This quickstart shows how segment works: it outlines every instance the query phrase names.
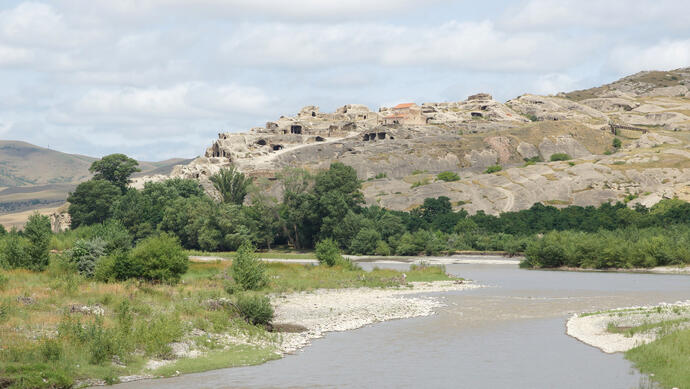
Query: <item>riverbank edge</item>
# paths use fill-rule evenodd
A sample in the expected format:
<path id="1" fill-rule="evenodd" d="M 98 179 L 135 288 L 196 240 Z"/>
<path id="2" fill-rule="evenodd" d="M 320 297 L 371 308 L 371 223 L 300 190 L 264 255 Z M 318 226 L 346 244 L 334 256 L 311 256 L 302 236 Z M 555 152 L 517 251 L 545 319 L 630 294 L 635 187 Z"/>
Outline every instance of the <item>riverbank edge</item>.
<path id="1" fill-rule="evenodd" d="M 602 269 L 588 268 L 568 267 L 546 268 L 528 268 L 528 270 L 555 271 L 578 272 L 593 272 L 616 273 L 630 273 L 651 274 L 674 275 L 690 275 L 690 266 L 657 266 L 659 267 L 645 268 L 608 268 Z"/>
<path id="2" fill-rule="evenodd" d="M 438 294 L 479 288 L 484 286 L 466 280 L 411 282 L 406 286 L 382 289 L 374 288 L 318 289 L 313 291 L 284 294 L 275 294 L 270 296 L 276 312 L 274 325 L 286 325 L 304 327 L 305 331 L 294 333 L 280 333 L 278 341 L 268 346 L 264 339 L 254 341 L 250 338 L 240 339 L 238 344 L 248 345 L 261 350 L 271 346 L 275 351 L 273 356 L 241 366 L 257 365 L 295 353 L 309 346 L 313 340 L 324 337 L 327 333 L 347 331 L 386 321 L 434 315 L 436 309 L 444 306 Z M 119 377 L 119 382 L 123 383 L 176 376 L 182 374 L 162 375 L 155 375 L 156 369 L 151 369 L 150 373 Z M 89 380 L 76 387 L 97 386 L 105 386 L 107 382 L 99 380 Z M 160 367 L 171 365 L 183 359 L 191 360 L 204 357 L 207 353 L 192 357 L 183 357 L 166 363 Z M 183 372 L 187 374 L 218 369 L 200 369 Z M 156 361 L 149 361 L 149 365 L 156 365 Z M 228 366 L 219 369 L 239 366 Z"/>
<path id="3" fill-rule="evenodd" d="M 414 264 L 427 263 L 433 265 L 466 264 L 477 264 L 518 265 L 524 258 L 520 256 L 511 256 L 493 253 L 486 252 L 479 254 L 454 254 L 450 256 L 430 256 L 426 257 L 412 256 L 365 256 L 343 255 L 343 257 L 357 263 L 374 263 L 389 264 L 393 263 L 408 264 Z M 273 263 L 319 264 L 318 260 L 314 259 L 298 258 L 275 258 L 261 257 L 260 252 L 258 256 L 261 261 Z M 232 259 L 230 257 L 190 255 L 189 258 L 191 262 L 204 262 L 227 261 Z"/>
<path id="4" fill-rule="evenodd" d="M 652 342 L 660 337 L 659 333 L 653 329 L 628 336 L 621 333 L 611 332 L 609 326 L 614 322 L 616 326 L 633 327 L 650 323 L 661 323 L 668 320 L 686 317 L 690 318 L 690 300 L 647 306 L 635 306 L 619 308 L 598 312 L 574 314 L 566 321 L 566 334 L 586 344 L 599 349 L 606 353 L 625 352 L 640 345 Z M 683 315 L 674 312 L 676 307 L 685 310 Z"/>

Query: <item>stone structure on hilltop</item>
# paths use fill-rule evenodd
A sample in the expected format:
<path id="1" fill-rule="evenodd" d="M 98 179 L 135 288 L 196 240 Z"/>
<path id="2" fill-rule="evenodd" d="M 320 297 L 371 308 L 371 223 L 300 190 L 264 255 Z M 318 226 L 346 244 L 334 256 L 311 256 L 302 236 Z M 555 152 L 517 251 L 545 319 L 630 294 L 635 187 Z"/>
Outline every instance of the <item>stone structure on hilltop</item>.
<path id="1" fill-rule="evenodd" d="M 335 160 L 352 166 L 363 181 L 363 191 L 368 204 L 376 204 L 394 209 L 410 209 L 421 204 L 426 197 L 448 196 L 457 208 L 494 213 L 527 208 L 537 201 L 555 205 L 592 205 L 638 196 L 630 204 L 638 202 L 649 205 L 665 197 L 688 197 L 690 177 L 690 138 L 685 131 L 690 130 L 690 69 L 641 73 L 601 87 L 554 96 L 523 95 L 501 104 L 486 93 L 475 94 L 462 101 L 415 104 L 410 102 L 373 111 L 364 105 L 348 104 L 331 113 L 322 113 L 317 106 L 305 106 L 295 116 L 283 117 L 243 133 L 221 133 L 204 155 L 188 164 L 174 167 L 171 176 L 138 177 L 132 185 L 142 187 L 145 181 L 156 181 L 174 177 L 198 179 L 211 195 L 215 193 L 208 178 L 224 167 L 233 165 L 249 176 L 268 178 L 270 194 L 280 196 L 277 175 L 284 167 L 298 167 L 313 171 L 326 168 Z M 459 173 L 461 180 L 454 182 L 438 181 L 435 174 L 447 170 Z M 568 162 L 549 162 L 550 157 L 556 153 L 567 154 L 574 159 Z M 611 146 L 614 135 L 623 137 L 625 147 L 615 151 Z M 502 165 L 503 171 L 497 174 L 484 174 L 491 165 Z M 546 162 L 524 166 L 527 159 Z"/>

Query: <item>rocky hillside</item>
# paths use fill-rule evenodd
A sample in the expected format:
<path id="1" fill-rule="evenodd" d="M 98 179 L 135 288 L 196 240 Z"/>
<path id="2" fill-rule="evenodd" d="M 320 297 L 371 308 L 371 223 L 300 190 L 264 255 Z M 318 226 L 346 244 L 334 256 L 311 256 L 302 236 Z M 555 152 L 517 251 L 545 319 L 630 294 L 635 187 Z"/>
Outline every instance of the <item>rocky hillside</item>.
<path id="1" fill-rule="evenodd" d="M 317 106 L 304 107 L 297 115 L 278 119 L 244 133 L 221 133 L 205 155 L 186 165 L 175 166 L 171 174 L 138 178 L 135 187 L 148 180 L 160 180 L 171 176 L 199 179 L 211 193 L 208 177 L 221 168 L 233 164 L 249 175 L 273 179 L 286 165 L 314 170 L 326 167 L 335 160 L 354 167 L 362 181 L 367 202 L 394 209 L 409 209 L 420 205 L 426 197 L 448 196 L 458 208 L 491 213 L 523 209 L 537 202 L 555 205 L 597 205 L 603 202 L 619 200 L 650 205 L 665 197 L 690 198 L 690 72 L 690 68 L 666 72 L 642 72 L 601 87 L 551 96 L 523 95 L 502 104 L 483 92 L 465 100 L 448 103 L 405 103 L 373 111 L 362 105 L 346 105 L 331 113 L 322 113 Z M 461 179 L 449 182 L 439 180 L 436 174 L 451 170 Z M 554 154 L 568 154 L 568 161 L 550 161 Z M 279 188 L 274 184 L 269 190 L 279 196 Z M 621 146 L 613 147 L 614 138 L 621 139 Z M 486 169 L 496 170 L 500 171 L 489 174 Z"/>

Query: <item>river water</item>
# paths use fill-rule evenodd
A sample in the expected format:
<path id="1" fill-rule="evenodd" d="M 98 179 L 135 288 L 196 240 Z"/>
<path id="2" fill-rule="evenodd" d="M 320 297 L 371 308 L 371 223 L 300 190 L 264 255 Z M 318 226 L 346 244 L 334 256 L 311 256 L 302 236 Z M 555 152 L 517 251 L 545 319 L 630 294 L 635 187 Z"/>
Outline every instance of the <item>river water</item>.
<path id="1" fill-rule="evenodd" d="M 651 388 L 648 378 L 636 371 L 622 354 L 607 354 L 565 335 L 565 322 L 570 313 L 690 299 L 690 277 L 683 275 L 566 272 L 521 270 L 514 265 L 447 265 L 447 271 L 490 287 L 439 295 L 446 305 L 433 316 L 385 322 L 348 332 L 331 333 L 294 355 L 258 366 L 226 369 L 159 380 L 136 382 L 117 386 L 124 388 L 417 388 Z M 387 264 L 384 266 L 405 269 L 407 265 Z M 365 269 L 374 265 L 364 264 Z"/>

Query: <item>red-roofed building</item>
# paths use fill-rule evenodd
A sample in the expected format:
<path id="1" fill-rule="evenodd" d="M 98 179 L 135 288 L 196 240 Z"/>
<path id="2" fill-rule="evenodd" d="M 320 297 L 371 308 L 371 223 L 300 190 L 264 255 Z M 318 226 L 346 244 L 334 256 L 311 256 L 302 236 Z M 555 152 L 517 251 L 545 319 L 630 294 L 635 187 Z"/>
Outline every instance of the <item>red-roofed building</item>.
<path id="1" fill-rule="evenodd" d="M 394 124 L 426 124 L 426 119 L 422 116 L 421 109 L 416 103 L 402 103 L 395 106 L 390 110 L 390 114 L 383 117 L 383 124 L 393 125 Z"/>

